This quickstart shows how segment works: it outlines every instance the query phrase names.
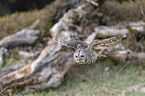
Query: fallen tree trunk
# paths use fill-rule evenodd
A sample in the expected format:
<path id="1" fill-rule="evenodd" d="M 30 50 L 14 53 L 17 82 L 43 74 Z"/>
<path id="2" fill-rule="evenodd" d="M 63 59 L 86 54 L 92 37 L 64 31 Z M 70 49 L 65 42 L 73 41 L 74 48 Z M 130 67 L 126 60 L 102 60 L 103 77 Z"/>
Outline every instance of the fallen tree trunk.
<path id="1" fill-rule="evenodd" d="M 12 66 L 5 68 L 7 69 L 2 69 L 1 67 L 0 74 L 0 78 L 5 75 L 6 75 L 11 72 L 12 72 L 21 68 L 27 64 L 26 60 L 27 61 L 28 60 L 23 59 L 25 60 L 21 60 L 16 63 L 15 62 Z"/>
<path id="2" fill-rule="evenodd" d="M 138 34 L 143 35 L 145 35 L 145 22 L 141 21 L 139 22 L 131 22 L 127 25 L 133 30 L 136 30 Z"/>
<path id="3" fill-rule="evenodd" d="M 115 36 L 124 34 L 128 34 L 129 32 L 127 28 L 126 29 L 124 25 L 124 27 L 118 26 L 99 26 L 95 28 L 94 29 L 95 33 L 96 31 L 96 37 L 99 38 L 103 38 Z"/>
<path id="4" fill-rule="evenodd" d="M 62 45 L 56 42 L 55 40 L 56 36 L 59 36 L 58 39 L 69 40 L 70 38 L 68 27 L 70 27 L 75 20 L 76 18 L 81 17 L 85 13 L 82 9 L 82 7 L 84 7 L 87 5 L 82 5 L 76 9 L 72 9 L 67 12 L 60 20 L 51 30 L 51 32 L 53 37 L 48 43 L 48 47 L 47 45 L 36 60 L 35 60 L 31 63 L 18 70 L 15 71 L 7 74 L 0 78 L 1 85 L 0 86 L 1 90 L 0 94 L 11 94 L 8 92 L 12 92 L 13 91 L 12 88 L 18 86 L 16 87 L 21 86 L 21 87 L 24 91 L 41 89 L 53 87 L 58 87 L 61 83 L 63 79 L 64 76 L 71 66 L 75 64 L 72 57 L 72 52 L 61 52 Z"/>
<path id="5" fill-rule="evenodd" d="M 102 55 L 103 54 L 107 56 L 105 57 L 107 57 L 114 62 L 119 63 L 120 62 L 124 62 L 124 63 L 129 61 L 129 62 L 133 60 L 138 60 L 142 62 L 144 62 L 145 58 L 145 53 L 143 52 L 137 52 L 139 53 L 131 51 L 130 49 L 127 49 L 120 43 L 116 45 L 111 47 L 98 47 L 97 49 L 97 47 L 94 49 L 98 50 L 102 50 L 100 51 Z"/>
<path id="6" fill-rule="evenodd" d="M 16 46 L 29 45 L 33 44 L 37 41 L 35 40 L 38 40 L 40 32 L 39 30 L 35 30 L 32 28 L 35 28 L 39 22 L 38 21 L 38 20 L 32 24 L 33 25 L 29 27 L 31 28 L 27 28 L 20 31 L 12 35 L 6 37 L 0 41 L 0 47 L 11 48 L 18 47 Z"/>

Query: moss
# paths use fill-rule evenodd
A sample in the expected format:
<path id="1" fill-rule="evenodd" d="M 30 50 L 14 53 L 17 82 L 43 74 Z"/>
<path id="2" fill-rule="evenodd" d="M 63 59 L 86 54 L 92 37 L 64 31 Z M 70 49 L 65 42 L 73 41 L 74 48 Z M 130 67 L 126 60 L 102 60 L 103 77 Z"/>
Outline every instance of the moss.
<path id="1" fill-rule="evenodd" d="M 56 1 L 51 3 L 51 4 L 46 6 L 42 9 L 40 10 L 36 10 L 25 12 L 19 12 L 19 13 L 17 12 L 13 14 L 9 15 L 7 15 L 3 17 L 0 18 L 0 39 L 4 38 L 4 37 L 15 33 L 24 28 L 26 28 L 28 27 L 34 22 L 38 19 L 40 20 L 39 24 L 37 25 L 35 29 L 36 29 L 40 30 L 41 34 L 40 35 L 40 39 L 41 39 L 46 36 L 50 36 L 51 35 L 49 31 L 49 30 L 54 24 L 53 20 L 54 16 L 54 15 L 57 11 L 64 3 L 65 2 L 67 1 L 65 0 L 56 0 Z M 3 63 L 2 68 L 6 68 L 6 67 L 10 66 L 21 59 L 18 52 L 20 50 L 17 48 L 13 48 L 15 49 L 10 50 L 10 56 L 5 58 L 4 59 L 4 65 Z"/>
<path id="2" fill-rule="evenodd" d="M 36 28 L 37 29 L 38 29 L 42 32 L 41 36 L 43 35 L 47 35 L 49 34 L 49 30 L 53 24 L 52 19 L 58 8 L 62 6 L 64 4 L 65 0 L 56 0 L 56 1 L 51 3 L 51 4 L 44 7 L 44 8 L 40 10 L 36 10 L 25 12 L 21 12 L 19 13 L 17 12 L 13 14 L 5 16 L 0 18 L 0 34 L 1 32 L 0 39 L 2 39 L 4 37 L 14 33 L 24 28 L 28 27 L 34 22 L 38 19 L 40 19 L 40 22 Z"/>
<path id="3" fill-rule="evenodd" d="M 142 0 L 139 2 L 136 0 L 134 1 L 136 2 L 134 2 L 130 0 L 128 0 L 128 1 L 120 3 L 116 1 L 106 1 L 102 7 L 101 11 L 105 14 L 103 15 L 109 16 L 112 22 L 127 21 L 135 21 L 143 19 L 143 16 L 141 12 L 140 5 L 140 3 L 143 7 L 144 13 L 145 11 L 145 6 L 144 8 L 145 4 L 145 1 L 143 0 Z"/>
<path id="4" fill-rule="evenodd" d="M 30 13 L 32 12 L 28 12 L 26 13 L 15 13 L 11 15 L 8 15 L 4 17 L 0 18 L 0 33 L 1 31 L 0 39 L 3 37 L 7 36 L 16 32 L 20 30 L 21 29 L 22 29 L 31 25 L 33 21 L 34 22 L 38 17 L 36 16 L 38 16 L 37 12 L 34 12 Z M 34 15 L 35 13 L 35 17 Z"/>
<path id="5" fill-rule="evenodd" d="M 1 67 L 3 68 L 1 69 L 4 69 L 14 64 L 21 59 L 19 55 L 19 49 L 17 48 L 13 48 L 15 49 L 9 50 L 11 52 L 9 53 L 10 55 L 6 57 L 4 57 L 4 62 Z"/>

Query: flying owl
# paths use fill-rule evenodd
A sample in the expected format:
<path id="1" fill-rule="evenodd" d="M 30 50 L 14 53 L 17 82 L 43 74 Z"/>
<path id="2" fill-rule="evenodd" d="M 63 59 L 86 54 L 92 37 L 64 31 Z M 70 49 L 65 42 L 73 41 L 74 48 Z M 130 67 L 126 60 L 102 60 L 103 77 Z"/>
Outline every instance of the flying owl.
<path id="1" fill-rule="evenodd" d="M 93 46 L 96 45 L 108 45 L 113 44 L 120 41 L 121 40 L 127 36 L 125 35 L 119 35 L 119 36 L 108 38 L 110 39 L 99 40 L 95 40 L 90 44 L 87 43 L 79 40 L 70 40 L 72 41 L 58 40 L 56 38 L 56 41 L 62 43 L 60 44 L 64 45 L 68 47 L 72 47 L 71 48 L 75 49 L 75 51 L 73 57 L 76 63 L 81 64 L 89 64 L 95 62 L 98 56 L 101 56 L 101 54 L 99 54 L 92 50 Z"/>

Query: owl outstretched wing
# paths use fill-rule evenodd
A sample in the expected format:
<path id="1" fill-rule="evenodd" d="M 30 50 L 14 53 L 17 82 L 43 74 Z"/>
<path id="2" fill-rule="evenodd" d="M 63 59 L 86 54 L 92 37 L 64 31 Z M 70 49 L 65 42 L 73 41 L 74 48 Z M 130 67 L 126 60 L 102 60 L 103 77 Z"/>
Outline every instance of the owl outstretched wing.
<path id="1" fill-rule="evenodd" d="M 95 45 L 110 45 L 116 43 L 117 43 L 122 40 L 122 39 L 128 37 L 125 35 L 118 35 L 120 36 L 112 37 L 107 39 L 101 40 L 95 40 L 90 44 L 89 49 L 90 50 L 92 50 L 92 47 Z"/>
<path id="2" fill-rule="evenodd" d="M 88 44 L 82 41 L 78 40 L 69 40 L 71 41 L 59 40 L 55 39 L 56 41 L 61 43 L 62 45 L 76 49 L 81 48 L 88 48 Z"/>

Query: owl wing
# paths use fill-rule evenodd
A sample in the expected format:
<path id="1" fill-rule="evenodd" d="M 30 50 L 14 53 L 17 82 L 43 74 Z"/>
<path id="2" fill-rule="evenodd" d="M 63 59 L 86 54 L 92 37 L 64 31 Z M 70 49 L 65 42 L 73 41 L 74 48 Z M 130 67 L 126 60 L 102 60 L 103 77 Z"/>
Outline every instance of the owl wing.
<path id="1" fill-rule="evenodd" d="M 79 48 L 88 48 L 88 44 L 82 41 L 78 40 L 72 40 L 68 41 L 62 40 L 57 40 L 56 38 L 56 41 L 61 43 L 61 44 L 66 46 L 69 47 L 76 49 Z"/>
<path id="2" fill-rule="evenodd" d="M 116 43 L 117 43 L 123 39 L 124 38 L 126 38 L 126 35 L 118 35 L 120 36 L 112 37 L 107 39 L 101 40 L 95 40 L 90 44 L 89 49 L 91 51 L 93 46 L 96 45 L 110 45 Z"/>

